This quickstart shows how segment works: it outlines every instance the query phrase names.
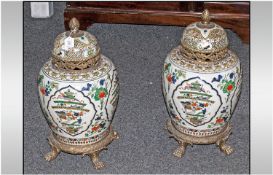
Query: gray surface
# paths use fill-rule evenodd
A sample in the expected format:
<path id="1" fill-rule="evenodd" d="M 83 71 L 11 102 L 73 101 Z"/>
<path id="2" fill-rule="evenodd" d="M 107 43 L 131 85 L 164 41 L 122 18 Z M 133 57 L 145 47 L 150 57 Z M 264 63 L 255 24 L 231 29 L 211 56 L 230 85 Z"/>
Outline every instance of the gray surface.
<path id="1" fill-rule="evenodd" d="M 172 152 L 178 145 L 174 139 L 170 138 L 168 132 L 163 128 L 168 117 L 161 89 L 161 72 L 164 60 L 168 52 L 173 48 L 178 45 L 182 30 L 181 27 L 170 26 L 95 24 L 87 30 L 98 38 L 103 54 L 111 58 L 118 70 L 120 82 L 120 98 L 113 124 L 114 128 L 120 133 L 120 139 L 109 145 L 108 151 L 103 151 L 100 158 L 106 162 L 107 167 L 100 171 L 95 171 L 91 165 L 89 158 L 62 153 L 53 162 L 46 162 L 42 156 L 50 150 L 46 139 L 50 132 L 49 128 L 42 114 L 38 101 L 36 86 L 36 79 L 40 68 L 49 58 L 55 37 L 64 30 L 63 23 L 63 15 L 64 3 L 54 2 L 54 17 L 47 19 L 36 19 L 30 18 L 29 3 L 24 3 L 24 126 L 24 173 L 218 173 L 249 173 L 249 45 L 242 44 L 240 39 L 232 32 L 228 31 L 231 49 L 237 53 L 242 63 L 243 74 L 243 81 L 242 94 L 232 119 L 233 133 L 228 141 L 235 147 L 235 152 L 226 158 L 215 145 L 196 145 L 188 148 L 183 160 L 173 156 Z"/>

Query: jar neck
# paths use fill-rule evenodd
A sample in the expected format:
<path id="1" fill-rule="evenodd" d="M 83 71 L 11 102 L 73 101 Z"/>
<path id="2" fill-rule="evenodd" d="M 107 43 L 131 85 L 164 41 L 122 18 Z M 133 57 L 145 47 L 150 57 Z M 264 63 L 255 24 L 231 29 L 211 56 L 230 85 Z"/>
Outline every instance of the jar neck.
<path id="1" fill-rule="evenodd" d="M 199 63 L 207 63 L 217 61 L 219 61 L 227 57 L 228 55 L 228 48 L 225 48 L 221 50 L 213 52 L 207 53 L 197 52 L 189 49 L 185 47 L 181 46 L 181 53 L 183 57 L 192 61 L 195 61 Z"/>
<path id="2" fill-rule="evenodd" d="M 96 56 L 88 59 L 76 61 L 68 61 L 61 59 L 58 57 L 53 55 L 52 58 L 52 64 L 53 64 L 55 68 L 65 70 L 83 70 L 91 68 L 97 66 L 101 59 L 101 55 L 100 53 Z"/>

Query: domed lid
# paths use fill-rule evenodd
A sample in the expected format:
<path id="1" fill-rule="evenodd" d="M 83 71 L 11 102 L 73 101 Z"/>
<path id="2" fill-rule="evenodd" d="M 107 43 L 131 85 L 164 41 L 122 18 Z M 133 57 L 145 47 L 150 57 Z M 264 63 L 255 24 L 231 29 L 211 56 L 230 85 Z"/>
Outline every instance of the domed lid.
<path id="1" fill-rule="evenodd" d="M 202 19 L 203 21 L 196 22 L 191 24 L 186 27 L 183 33 L 181 40 L 181 44 L 183 49 L 187 52 L 201 54 L 202 56 L 215 53 L 223 52 L 227 49 L 228 45 L 228 42 L 227 35 L 224 29 L 220 26 L 215 23 L 211 22 L 210 21 L 209 11 L 208 10 L 204 10 L 202 14 Z"/>
<path id="2" fill-rule="evenodd" d="M 72 18 L 69 23 L 70 31 L 65 32 L 58 35 L 54 43 L 54 47 L 52 53 L 52 62 L 55 67 L 63 69 L 80 70 L 88 68 L 97 64 L 97 63 L 100 58 L 100 48 L 98 45 L 97 40 L 94 36 L 87 32 L 78 29 L 80 25 L 79 22 L 76 18 Z"/>

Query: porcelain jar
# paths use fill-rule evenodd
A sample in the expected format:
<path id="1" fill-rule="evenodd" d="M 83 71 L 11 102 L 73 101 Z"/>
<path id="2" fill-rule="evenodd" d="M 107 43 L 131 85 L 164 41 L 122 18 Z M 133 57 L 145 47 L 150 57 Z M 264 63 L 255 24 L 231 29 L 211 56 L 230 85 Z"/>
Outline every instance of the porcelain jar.
<path id="1" fill-rule="evenodd" d="M 110 59 L 102 54 L 96 38 L 88 32 L 79 30 L 79 23 L 74 17 L 70 22 L 71 31 L 69 31 L 59 34 L 55 40 L 51 58 L 44 65 L 41 69 L 38 79 L 38 89 L 41 107 L 49 126 L 52 131 L 53 138 L 60 143 L 73 148 L 79 146 L 86 146 L 98 143 L 109 135 L 111 122 L 112 122 L 114 113 L 117 106 L 119 91 L 119 86 L 116 68 Z M 52 154 L 46 157 L 47 160 L 53 159 Z"/>
<path id="2" fill-rule="evenodd" d="M 210 143 L 209 138 L 222 132 L 226 129 L 236 105 L 241 90 L 242 72 L 239 59 L 234 52 L 228 49 L 229 42 L 225 30 L 220 26 L 210 21 L 209 13 L 206 9 L 202 14 L 203 21 L 193 23 L 187 26 L 184 31 L 182 36 L 180 45 L 173 49 L 168 55 L 165 61 L 163 71 L 163 93 L 171 121 L 170 122 L 173 128 L 180 133 L 185 137 L 193 138 L 191 143 Z M 201 141 L 197 141 L 203 138 L 205 138 Z"/>

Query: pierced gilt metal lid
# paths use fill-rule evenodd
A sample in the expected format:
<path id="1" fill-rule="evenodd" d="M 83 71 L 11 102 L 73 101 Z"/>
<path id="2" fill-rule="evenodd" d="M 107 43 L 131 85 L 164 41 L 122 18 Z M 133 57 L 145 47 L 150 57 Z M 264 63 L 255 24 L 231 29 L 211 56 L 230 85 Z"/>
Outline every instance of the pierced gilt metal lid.
<path id="1" fill-rule="evenodd" d="M 208 10 L 204 10 L 202 14 L 202 19 L 203 21 L 193 23 L 187 26 L 184 31 L 181 40 L 181 44 L 183 48 L 191 52 L 200 53 L 204 54 L 220 52 L 224 50 L 228 47 L 228 42 L 227 35 L 224 29 L 220 26 L 215 23 L 211 22 L 210 19 L 209 11 Z"/>
<path id="2" fill-rule="evenodd" d="M 100 48 L 98 45 L 96 37 L 85 31 L 79 30 L 80 25 L 78 20 L 76 18 L 72 18 L 69 23 L 70 31 L 64 32 L 58 35 L 54 43 L 54 47 L 52 53 L 52 62 L 55 67 L 63 69 L 78 70 L 86 69 L 97 64 L 97 63 L 100 58 Z"/>

